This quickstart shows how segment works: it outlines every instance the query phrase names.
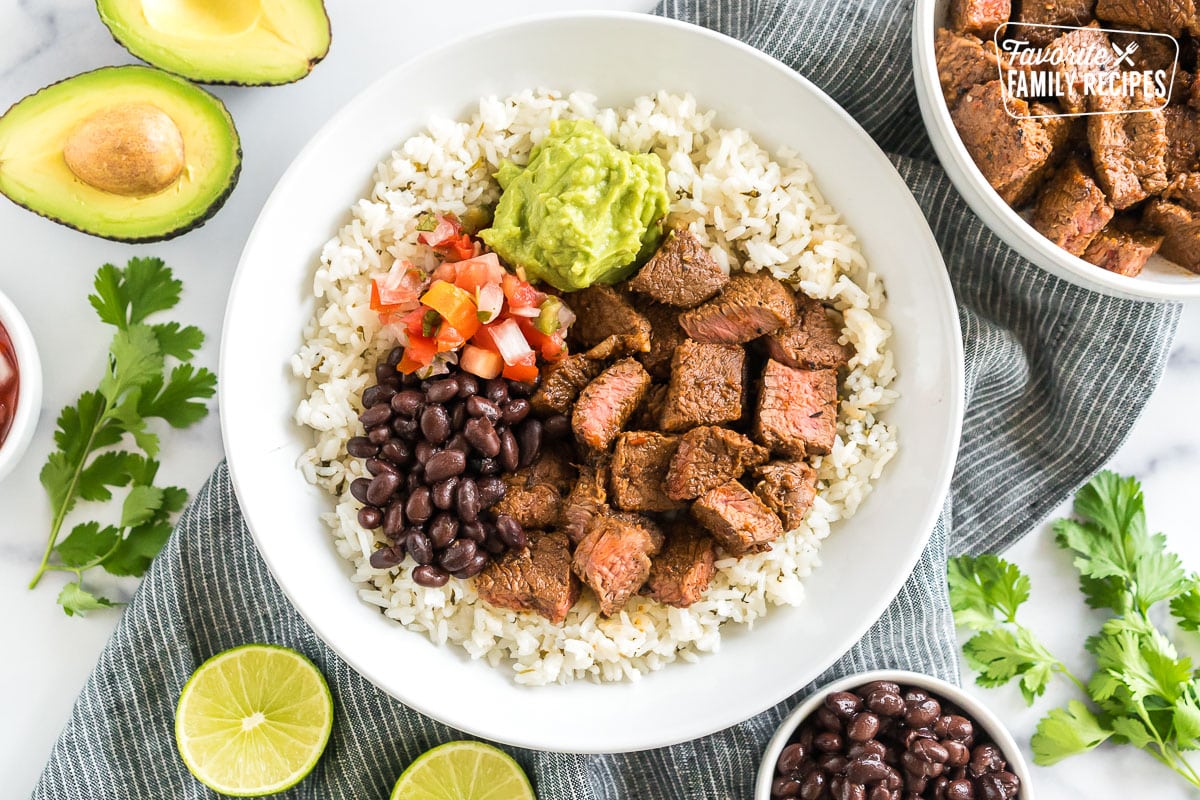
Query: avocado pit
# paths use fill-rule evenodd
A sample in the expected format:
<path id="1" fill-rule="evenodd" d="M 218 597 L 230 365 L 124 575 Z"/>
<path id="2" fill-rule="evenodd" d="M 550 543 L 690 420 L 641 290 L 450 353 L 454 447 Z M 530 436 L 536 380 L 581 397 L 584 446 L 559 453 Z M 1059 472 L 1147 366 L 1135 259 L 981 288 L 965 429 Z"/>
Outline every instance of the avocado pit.
<path id="1" fill-rule="evenodd" d="M 124 103 L 106 108 L 85 119 L 68 137 L 63 148 L 63 157 L 70 171 L 83 182 L 100 190 L 124 196 L 142 196 L 157 193 L 174 183 L 182 173 L 185 161 L 183 136 L 174 120 L 157 106 L 147 103 Z"/>

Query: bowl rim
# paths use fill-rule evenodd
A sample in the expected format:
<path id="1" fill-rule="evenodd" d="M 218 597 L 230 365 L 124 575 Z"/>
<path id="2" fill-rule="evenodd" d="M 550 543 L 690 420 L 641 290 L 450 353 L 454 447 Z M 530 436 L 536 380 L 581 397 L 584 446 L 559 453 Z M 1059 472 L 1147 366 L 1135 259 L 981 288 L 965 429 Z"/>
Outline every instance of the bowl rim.
<path id="1" fill-rule="evenodd" d="M 13 301 L 0 290 L 0 322 L 11 339 L 16 359 L 20 382 L 18 390 L 16 412 L 8 435 L 0 446 L 0 480 L 7 476 L 21 459 L 32 440 L 40 416 L 43 385 L 43 376 L 41 362 L 33 333 Z"/>
<path id="2" fill-rule="evenodd" d="M 999 197 L 967 151 L 952 121 L 949 109 L 942 96 L 934 45 L 937 23 L 935 18 L 937 0 L 916 0 L 913 13 L 912 54 L 915 85 L 922 117 L 935 151 L 953 185 L 984 224 L 1021 255 L 1040 268 L 1081 287 L 1113 296 L 1144 301 L 1181 301 L 1200 298 L 1200 274 L 1188 282 L 1169 283 L 1144 276 L 1128 277 L 1096 266 L 1054 245 Z"/>
<path id="3" fill-rule="evenodd" d="M 833 680 L 815 690 L 783 719 L 764 750 L 755 783 L 754 800 L 770 800 L 770 789 L 775 773 L 775 765 L 780 754 L 801 722 L 812 714 L 828 694 L 853 688 L 875 681 L 886 680 L 902 684 L 910 684 L 938 694 L 971 714 L 976 723 L 980 724 L 1005 755 L 1009 768 L 1021 781 L 1020 800 L 1035 800 L 1028 764 L 1018 744 L 996 713 L 961 687 L 950 682 L 927 674 L 908 670 L 887 668 L 856 673 Z"/>

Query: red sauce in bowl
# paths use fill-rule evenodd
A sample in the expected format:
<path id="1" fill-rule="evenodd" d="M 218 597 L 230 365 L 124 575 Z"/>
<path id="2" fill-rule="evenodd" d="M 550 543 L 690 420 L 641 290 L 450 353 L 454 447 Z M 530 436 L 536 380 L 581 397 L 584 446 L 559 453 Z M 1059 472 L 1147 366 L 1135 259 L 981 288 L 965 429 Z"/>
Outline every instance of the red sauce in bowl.
<path id="1" fill-rule="evenodd" d="M 0 323 L 0 446 L 4 443 L 10 431 L 15 414 L 19 388 L 19 371 L 14 346 L 6 329 Z"/>

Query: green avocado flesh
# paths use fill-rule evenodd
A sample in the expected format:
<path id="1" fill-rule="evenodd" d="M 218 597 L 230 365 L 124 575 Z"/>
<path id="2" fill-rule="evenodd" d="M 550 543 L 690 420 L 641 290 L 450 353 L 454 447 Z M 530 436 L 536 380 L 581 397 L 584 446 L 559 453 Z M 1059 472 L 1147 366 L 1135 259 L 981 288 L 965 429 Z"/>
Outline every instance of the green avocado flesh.
<path id="1" fill-rule="evenodd" d="M 596 283 L 612 284 L 624 278 L 653 253 L 662 237 L 661 222 L 669 210 L 664 167 L 656 154 L 631 154 L 615 147 L 593 123 L 583 120 L 560 120 L 552 123 L 549 134 L 533 148 L 529 163 L 525 168 L 505 161 L 496 175 L 503 190 L 492 225 L 479 236 L 509 264 L 522 266 L 531 279 L 542 280 L 563 291 L 575 291 Z"/>
<path id="2" fill-rule="evenodd" d="M 161 68 L 199 82 L 256 85 L 285 84 L 305 77 L 328 52 L 331 36 L 329 20 L 321 0 L 96 0 L 98 12 L 117 42 L 139 58 Z"/>
<path id="3" fill-rule="evenodd" d="M 232 119 L 219 100 L 193 84 L 156 69 L 141 66 L 107 67 L 65 79 L 19 101 L 0 118 L 0 191 L 15 202 L 43 216 L 90 234 L 119 241 L 142 242 L 170 238 L 200 225 L 217 211 L 236 183 L 241 163 L 240 141 Z M 179 130 L 183 145 L 183 168 L 170 184 L 153 193 L 133 196 L 114 193 L 83 182 L 67 165 L 63 148 L 84 122 L 113 108 L 149 105 L 166 114 Z"/>

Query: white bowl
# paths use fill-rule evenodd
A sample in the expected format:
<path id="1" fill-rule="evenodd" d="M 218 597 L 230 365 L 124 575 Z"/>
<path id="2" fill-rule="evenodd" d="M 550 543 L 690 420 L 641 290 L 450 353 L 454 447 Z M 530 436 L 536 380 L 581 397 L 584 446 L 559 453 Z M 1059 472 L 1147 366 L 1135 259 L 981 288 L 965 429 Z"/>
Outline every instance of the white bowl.
<path id="1" fill-rule="evenodd" d="M 916 0 L 913 16 L 913 68 L 919 105 L 929 135 L 940 161 L 957 190 L 985 224 L 1018 253 L 1045 270 L 1076 285 L 1111 296 L 1144 300 L 1181 300 L 1200 298 L 1200 276 L 1157 256 L 1153 257 L 1138 277 L 1126 277 L 1091 264 L 1054 245 L 999 197 L 976 165 L 959 137 L 942 94 L 936 63 L 934 41 L 936 30 L 944 25 L 949 0 Z"/>
<path id="2" fill-rule="evenodd" d="M 0 448 L 0 480 L 7 476 L 21 459 L 32 439 L 40 414 L 42 395 L 42 374 L 40 361 L 32 332 L 14 304 L 4 294 L 0 292 L 0 322 L 8 333 L 13 345 L 19 374 L 19 384 L 15 416 L 8 434 Z"/>
<path id="3" fill-rule="evenodd" d="M 826 696 L 834 692 L 847 691 L 874 681 L 887 681 L 919 687 L 958 706 L 987 734 L 1003 753 L 1009 769 L 1022 781 L 1018 800 L 1035 800 L 1028 767 L 1019 747 L 1001 721 L 991 710 L 960 688 L 946 681 L 920 673 L 901 670 L 877 670 L 844 677 L 821 687 L 798 706 L 785 718 L 768 744 L 760 765 L 754 796 L 755 800 L 771 800 L 770 791 L 778 758 L 801 723 L 816 711 Z"/>
<path id="4" fill-rule="evenodd" d="M 935 242 L 916 202 L 882 152 L 846 113 L 789 68 L 736 41 L 693 26 L 640 14 L 582 13 L 536 18 L 492 30 L 401 65 L 353 100 L 316 135 L 277 185 L 246 244 L 230 298 L 222 344 L 220 406 L 225 445 L 237 493 L 259 549 L 282 589 L 316 632 L 356 670 L 386 692 L 424 713 L 481 737 L 538 749 L 583 752 L 627 751 L 669 745 L 725 728 L 768 708 L 809 682 L 855 642 L 880 615 L 912 570 L 942 506 L 958 446 L 963 404 L 962 345 L 953 294 Z M 360 601 L 319 515 L 332 509 L 332 497 L 305 483 L 295 463 L 312 439 L 291 421 L 303 389 L 287 369 L 312 311 L 311 280 L 321 246 L 347 218 L 347 210 L 364 192 L 377 162 L 435 115 L 464 116 L 483 94 L 506 95 L 531 86 L 589 90 L 605 104 L 623 104 L 658 89 L 693 92 L 701 106 L 717 110 L 719 124 L 747 128 L 773 149 L 787 144 L 808 159 L 824 195 L 857 231 L 873 267 L 887 281 L 900 399 L 888 415 L 903 444 L 855 518 L 838 526 L 822 551 L 824 563 L 807 581 L 808 599 L 801 607 L 775 609 L 751 631 L 729 626 L 719 653 L 672 665 L 635 683 L 601 684 L 583 681 L 534 689 L 515 685 L 509 671 L 471 660 L 457 646 L 437 646 Z M 864 589 L 846 592 L 849 575 Z M 447 686 L 469 686 L 471 691 L 445 691 Z"/>

